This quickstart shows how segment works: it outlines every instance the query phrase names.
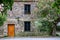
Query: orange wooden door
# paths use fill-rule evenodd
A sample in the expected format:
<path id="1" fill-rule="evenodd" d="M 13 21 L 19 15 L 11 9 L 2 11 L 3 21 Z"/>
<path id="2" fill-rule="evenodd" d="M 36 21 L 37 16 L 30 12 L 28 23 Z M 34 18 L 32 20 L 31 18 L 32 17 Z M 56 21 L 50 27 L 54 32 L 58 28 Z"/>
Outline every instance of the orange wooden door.
<path id="1" fill-rule="evenodd" d="M 10 37 L 14 37 L 15 28 L 13 27 L 16 25 L 12 24 L 8 24 L 8 36 Z"/>

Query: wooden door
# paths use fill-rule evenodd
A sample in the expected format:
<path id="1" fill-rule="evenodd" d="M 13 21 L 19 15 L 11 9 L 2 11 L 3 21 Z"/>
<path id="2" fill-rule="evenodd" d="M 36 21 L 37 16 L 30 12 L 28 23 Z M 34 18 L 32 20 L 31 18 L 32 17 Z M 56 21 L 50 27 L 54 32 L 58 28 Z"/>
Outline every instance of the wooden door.
<path id="1" fill-rule="evenodd" d="M 15 25 L 13 24 L 8 24 L 8 37 L 14 37 L 15 27 L 14 29 Z"/>

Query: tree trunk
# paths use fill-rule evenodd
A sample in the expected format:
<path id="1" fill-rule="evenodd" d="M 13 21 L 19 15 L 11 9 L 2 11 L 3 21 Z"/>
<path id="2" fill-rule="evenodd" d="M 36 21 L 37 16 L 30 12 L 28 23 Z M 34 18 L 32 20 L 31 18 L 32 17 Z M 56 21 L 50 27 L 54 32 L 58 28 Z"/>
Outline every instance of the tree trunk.
<path id="1" fill-rule="evenodd" d="M 56 36 L 56 24 L 55 22 L 52 28 L 52 36 Z"/>
<path id="2" fill-rule="evenodd" d="M 0 27 L 0 37 L 3 37 L 3 27 Z"/>
<path id="3" fill-rule="evenodd" d="M 52 23 L 55 25 L 53 25 L 52 30 L 52 36 L 56 36 L 56 31 L 57 23 L 60 22 L 60 17 Z"/>

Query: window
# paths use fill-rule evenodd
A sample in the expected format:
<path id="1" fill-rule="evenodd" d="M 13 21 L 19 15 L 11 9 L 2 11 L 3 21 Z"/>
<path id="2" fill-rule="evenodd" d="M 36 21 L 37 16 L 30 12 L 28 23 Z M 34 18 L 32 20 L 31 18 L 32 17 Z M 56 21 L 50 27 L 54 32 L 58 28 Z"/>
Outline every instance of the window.
<path id="1" fill-rule="evenodd" d="M 30 21 L 25 21 L 24 24 L 24 31 L 30 31 Z"/>
<path id="2" fill-rule="evenodd" d="M 30 8 L 31 10 L 30 6 L 31 8 L 30 4 L 25 4 L 24 7 L 24 13 L 26 14 L 30 14 Z"/>

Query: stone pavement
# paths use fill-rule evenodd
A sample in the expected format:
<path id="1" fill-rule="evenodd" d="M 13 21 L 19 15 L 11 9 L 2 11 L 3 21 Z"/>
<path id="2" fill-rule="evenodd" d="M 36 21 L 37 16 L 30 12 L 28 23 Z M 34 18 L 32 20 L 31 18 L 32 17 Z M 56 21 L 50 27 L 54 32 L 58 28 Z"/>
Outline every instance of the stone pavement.
<path id="1" fill-rule="evenodd" d="M 32 37 L 22 37 L 18 38 L 0 38 L 0 40 L 60 40 L 60 37 L 49 37 L 45 38 L 39 37 L 41 38 L 37 37 L 38 38 L 34 37 L 36 38 Z"/>

